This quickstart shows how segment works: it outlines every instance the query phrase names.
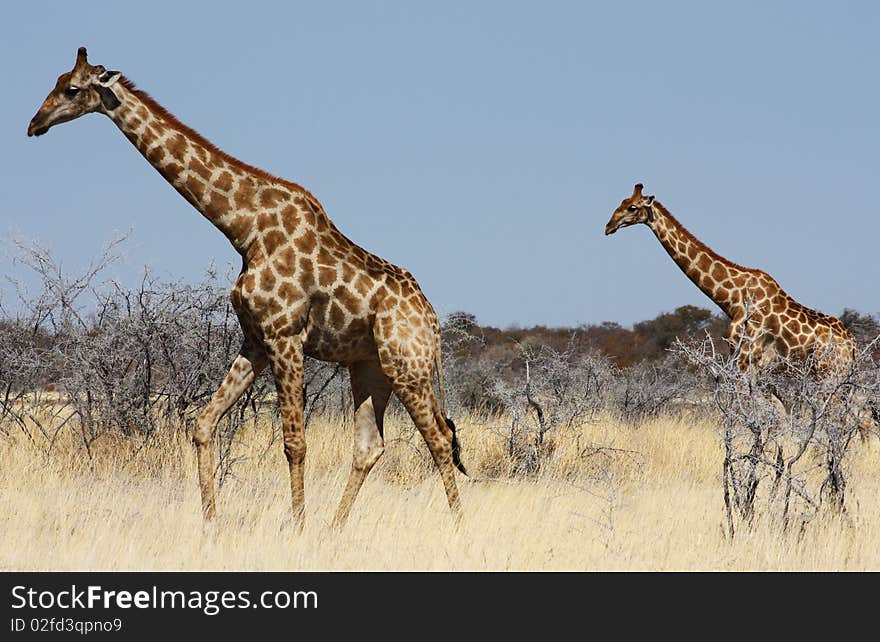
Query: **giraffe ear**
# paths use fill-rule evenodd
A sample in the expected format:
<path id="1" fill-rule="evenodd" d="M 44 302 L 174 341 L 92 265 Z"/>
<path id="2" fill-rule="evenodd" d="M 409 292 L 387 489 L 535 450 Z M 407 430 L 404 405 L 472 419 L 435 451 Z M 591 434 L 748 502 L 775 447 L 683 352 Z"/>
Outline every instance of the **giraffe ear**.
<path id="1" fill-rule="evenodd" d="M 654 202 L 654 195 L 645 196 L 645 200 L 643 206 L 647 208 L 647 222 L 653 222 L 655 217 L 655 211 L 652 206 Z"/>
<path id="2" fill-rule="evenodd" d="M 97 79 L 97 84 L 103 87 L 109 87 L 118 81 L 121 76 L 121 72 L 117 70 L 103 70 L 103 67 L 100 74 Z"/>
<path id="3" fill-rule="evenodd" d="M 95 82 L 95 87 L 105 108 L 110 111 L 116 109 L 121 103 L 111 88 L 121 77 L 121 72 L 114 70 L 107 70 L 100 74 Z"/>

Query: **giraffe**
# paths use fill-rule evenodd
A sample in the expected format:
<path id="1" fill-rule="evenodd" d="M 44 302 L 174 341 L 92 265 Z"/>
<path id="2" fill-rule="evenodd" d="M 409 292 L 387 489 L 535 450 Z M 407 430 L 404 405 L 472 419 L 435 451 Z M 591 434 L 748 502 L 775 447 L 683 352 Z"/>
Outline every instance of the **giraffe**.
<path id="1" fill-rule="evenodd" d="M 268 364 L 274 378 L 283 425 L 283 446 L 289 469 L 294 524 L 301 530 L 304 519 L 304 461 L 306 450 L 303 410 L 303 355 L 348 366 L 354 403 L 354 444 L 351 470 L 333 522 L 343 526 L 365 478 L 384 451 L 383 418 L 391 393 L 399 398 L 424 439 L 442 479 L 450 509 L 457 519 L 462 514 L 454 468 L 465 474 L 454 424 L 445 414 L 438 317 L 411 273 L 366 251 L 344 236 L 328 217 L 318 200 L 302 187 L 233 158 L 181 122 L 119 72 L 89 64 L 85 47 L 79 48 L 73 70 L 62 74 L 28 126 L 28 136 L 42 136 L 53 126 L 93 112 L 105 114 L 176 191 L 226 236 L 242 259 L 242 269 L 229 295 L 243 332 L 243 344 L 226 377 L 196 422 L 194 433 L 202 511 L 207 522 L 217 515 L 212 444 L 217 423 Z M 439 401 L 433 388 L 436 374 L 440 392 Z"/>
<path id="2" fill-rule="evenodd" d="M 782 289 L 773 277 L 760 270 L 743 267 L 720 256 L 696 238 L 653 196 L 642 195 L 643 184 L 635 184 L 632 195 L 624 199 L 612 215 L 605 228 L 605 235 L 611 235 L 620 228 L 642 223 L 651 229 L 669 255 L 694 284 L 720 307 L 731 320 L 725 336 L 729 343 L 742 346 L 737 362 L 741 370 L 748 371 L 751 366 L 760 369 L 773 366 L 780 357 L 798 361 L 813 357 L 814 374 L 821 375 L 844 372 L 854 364 L 855 342 L 852 335 L 839 319 L 808 308 L 797 302 Z"/>

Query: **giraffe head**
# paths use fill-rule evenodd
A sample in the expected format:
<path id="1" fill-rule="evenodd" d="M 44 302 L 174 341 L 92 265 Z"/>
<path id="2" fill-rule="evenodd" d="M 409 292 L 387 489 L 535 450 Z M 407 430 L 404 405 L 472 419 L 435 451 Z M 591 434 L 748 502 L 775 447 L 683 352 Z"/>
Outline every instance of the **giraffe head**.
<path id="1" fill-rule="evenodd" d="M 107 70 L 101 65 L 93 66 L 88 63 L 86 47 L 80 47 L 77 53 L 76 61 L 72 70 L 61 75 L 58 79 L 55 86 L 30 122 L 27 130 L 28 136 L 39 136 L 45 133 L 54 125 L 73 120 L 83 115 L 100 110 L 113 111 L 119 104 L 119 100 L 110 88 L 121 76 L 120 72 Z"/>
<path id="2" fill-rule="evenodd" d="M 634 186 L 633 194 L 622 201 L 620 205 L 613 213 L 605 228 L 605 236 L 615 233 L 619 228 L 641 223 L 649 223 L 654 217 L 653 205 L 655 196 L 646 196 L 642 194 L 643 185 L 639 183 Z"/>

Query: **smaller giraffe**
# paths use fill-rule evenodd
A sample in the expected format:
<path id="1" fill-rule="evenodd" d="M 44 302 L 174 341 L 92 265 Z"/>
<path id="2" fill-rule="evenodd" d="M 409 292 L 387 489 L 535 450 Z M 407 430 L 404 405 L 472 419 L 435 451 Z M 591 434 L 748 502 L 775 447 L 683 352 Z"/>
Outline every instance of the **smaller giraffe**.
<path id="1" fill-rule="evenodd" d="M 815 374 L 822 376 L 844 372 L 853 366 L 856 345 L 851 333 L 838 318 L 807 308 L 790 297 L 771 276 L 761 270 L 743 267 L 720 256 L 696 238 L 653 196 L 642 195 L 643 184 L 635 184 L 632 195 L 624 199 L 612 215 L 605 228 L 605 235 L 613 234 L 620 228 L 642 223 L 648 226 L 674 261 L 695 285 L 717 304 L 731 320 L 725 337 L 729 343 L 742 345 L 738 366 L 744 371 L 752 367 L 760 369 L 773 366 L 781 358 L 804 360 L 812 356 Z"/>

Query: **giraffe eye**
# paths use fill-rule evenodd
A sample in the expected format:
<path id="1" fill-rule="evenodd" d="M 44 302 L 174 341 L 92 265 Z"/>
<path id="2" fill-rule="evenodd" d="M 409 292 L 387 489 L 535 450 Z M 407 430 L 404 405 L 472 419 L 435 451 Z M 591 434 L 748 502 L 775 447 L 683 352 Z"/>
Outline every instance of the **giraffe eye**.
<path id="1" fill-rule="evenodd" d="M 79 93 L 80 89 L 79 87 L 74 86 L 70 86 L 65 89 L 65 94 L 69 97 L 74 97 Z"/>
<path id="2" fill-rule="evenodd" d="M 631 212 L 635 212 L 637 209 L 638 208 L 634 205 L 630 205 L 627 209 Z"/>

